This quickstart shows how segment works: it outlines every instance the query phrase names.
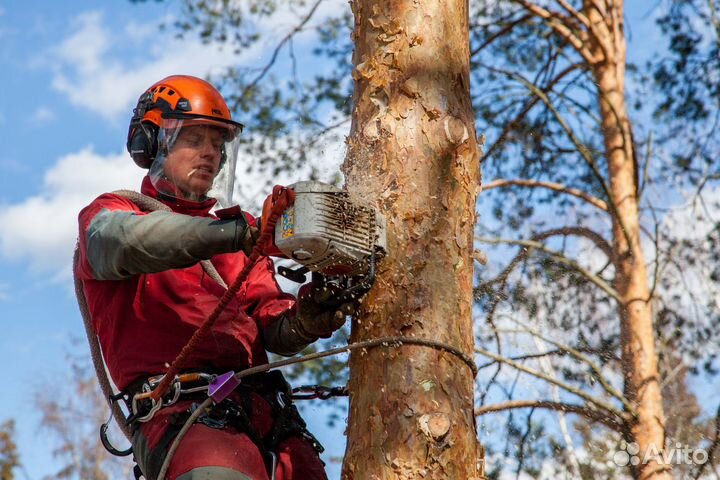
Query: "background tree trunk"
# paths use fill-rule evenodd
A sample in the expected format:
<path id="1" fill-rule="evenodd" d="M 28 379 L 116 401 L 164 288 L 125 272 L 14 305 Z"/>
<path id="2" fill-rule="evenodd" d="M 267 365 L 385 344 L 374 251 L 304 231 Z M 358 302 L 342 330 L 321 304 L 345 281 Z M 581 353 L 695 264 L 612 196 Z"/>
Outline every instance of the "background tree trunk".
<path id="1" fill-rule="evenodd" d="M 609 173 L 609 185 L 616 211 L 613 217 L 613 246 L 616 262 L 615 287 L 622 300 L 618 308 L 620 318 L 622 362 L 625 381 L 625 395 L 636 408 L 637 417 L 631 424 L 627 440 L 639 444 L 641 462 L 634 471 L 635 477 L 641 479 L 671 479 L 670 466 L 654 460 L 642 464 L 643 454 L 656 451 L 663 455 L 665 440 L 665 421 L 662 402 L 650 296 L 649 280 L 640 238 L 640 231 L 637 164 L 625 96 L 626 41 L 623 22 L 623 1 L 616 0 L 602 13 L 593 2 L 585 1 L 585 12 L 594 31 L 593 52 L 605 59 L 593 65 L 593 74 L 597 83 L 603 138 Z"/>
<path id="2" fill-rule="evenodd" d="M 351 3 L 355 19 L 354 42 L 354 107 L 346 160 L 343 167 L 350 194 L 374 203 L 388 218 L 388 255 L 379 268 L 377 280 L 353 329 L 353 341 L 388 335 L 407 335 L 447 342 L 472 356 L 473 348 L 472 314 L 473 234 L 476 195 L 479 190 L 479 159 L 469 87 L 468 5 L 465 0 L 356 0 Z M 482 451 L 477 440 L 473 408 L 473 380 L 470 368 L 455 356 L 425 347 L 407 346 L 372 350 L 351 356 L 348 444 L 343 471 L 343 479 L 478 479 Z"/>

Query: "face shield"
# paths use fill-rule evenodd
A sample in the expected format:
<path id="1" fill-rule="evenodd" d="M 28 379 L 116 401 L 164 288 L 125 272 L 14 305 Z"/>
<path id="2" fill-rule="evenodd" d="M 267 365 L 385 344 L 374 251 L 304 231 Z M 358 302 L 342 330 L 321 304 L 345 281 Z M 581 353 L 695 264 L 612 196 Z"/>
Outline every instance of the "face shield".
<path id="1" fill-rule="evenodd" d="M 241 127 L 215 119 L 190 117 L 188 118 L 163 118 L 158 134 L 158 151 L 155 159 L 150 168 L 149 177 L 158 192 L 174 198 L 198 203 L 214 197 L 222 208 L 232 206 L 232 196 Z"/>

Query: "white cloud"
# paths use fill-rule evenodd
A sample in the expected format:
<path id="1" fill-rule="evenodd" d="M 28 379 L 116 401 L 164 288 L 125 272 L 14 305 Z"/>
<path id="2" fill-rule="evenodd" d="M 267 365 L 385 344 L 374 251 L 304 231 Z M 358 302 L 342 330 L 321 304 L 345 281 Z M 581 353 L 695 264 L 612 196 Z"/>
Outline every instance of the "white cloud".
<path id="1" fill-rule="evenodd" d="M 102 27 L 102 14 L 96 11 L 82 13 L 71 21 L 73 34 L 63 40 L 56 49 L 59 59 L 77 68 L 79 74 L 86 75 L 92 75 L 103 69 L 102 59 L 109 49 L 110 45 L 108 32 Z"/>
<path id="2" fill-rule="evenodd" d="M 44 106 L 40 106 L 34 111 L 30 117 L 30 123 L 36 126 L 40 126 L 45 124 L 55 119 L 56 117 L 55 112 L 49 108 Z"/>
<path id="3" fill-rule="evenodd" d="M 73 22 L 73 34 L 63 40 L 50 56 L 55 60 L 52 86 L 61 93 L 66 94 L 71 102 L 111 120 L 125 119 L 141 93 L 153 82 L 171 74 L 180 73 L 203 76 L 211 72 L 228 67 L 238 62 L 238 57 L 229 49 L 222 50 L 216 45 L 206 45 L 196 38 L 177 39 L 171 32 L 159 32 L 156 24 L 126 26 L 123 32 L 112 32 L 105 26 L 102 14 L 98 12 L 90 12 L 77 16 Z M 146 35 L 153 30 L 157 37 L 153 42 L 138 42 L 136 55 L 120 55 L 115 49 L 116 45 L 127 47 L 137 41 L 137 35 Z M 132 58 L 148 59 L 143 63 L 132 62 Z"/>
<path id="4" fill-rule="evenodd" d="M 140 23 L 133 21 L 126 23 L 124 30 L 124 34 L 128 39 L 129 41 L 146 46 L 148 41 L 154 41 L 153 39 L 159 34 L 158 29 L 158 24 L 152 23 Z M 159 23 L 172 23 L 172 17 L 167 17 L 164 19 L 159 21 Z"/>
<path id="5" fill-rule="evenodd" d="M 61 158 L 44 176 L 42 192 L 16 204 L 2 205 L 0 212 L 0 222 L 4 227 L 0 232 L 0 256 L 13 261 L 27 261 L 33 272 L 62 272 L 65 277 L 70 273 L 68 267 L 71 261 L 74 243 L 77 236 L 77 216 L 80 210 L 99 194 L 116 189 L 138 186 L 145 171 L 138 169 L 125 153 L 106 156 L 96 154 L 90 146 Z"/>
<path id="6" fill-rule="evenodd" d="M 0 283 L 0 302 L 1 302 L 9 300 L 9 285 L 5 283 Z"/>
<path id="7" fill-rule="evenodd" d="M 72 34 L 63 40 L 40 62 L 52 67 L 53 73 L 52 87 L 67 96 L 71 103 L 91 111 L 109 120 L 124 120 L 139 96 L 151 83 L 171 74 L 182 73 L 203 77 L 243 63 L 255 66 L 261 58 L 268 56 L 278 41 L 294 28 L 307 11 L 294 12 L 288 7 L 282 7 L 271 17 L 262 19 L 258 28 L 269 34 L 265 40 L 237 54 L 230 48 L 223 48 L 218 44 L 204 44 L 192 32 L 184 38 L 177 38 L 172 30 L 159 31 L 160 22 L 173 23 L 168 17 L 148 23 L 131 22 L 116 32 L 108 28 L 101 12 L 95 11 L 79 14 L 71 23 Z M 314 17 L 315 24 L 328 16 L 337 14 L 340 9 L 348 8 L 345 0 L 329 0 L 322 3 Z M 312 34 L 309 29 L 298 36 L 301 41 L 309 39 Z M 128 56 L 127 49 L 135 50 Z"/>

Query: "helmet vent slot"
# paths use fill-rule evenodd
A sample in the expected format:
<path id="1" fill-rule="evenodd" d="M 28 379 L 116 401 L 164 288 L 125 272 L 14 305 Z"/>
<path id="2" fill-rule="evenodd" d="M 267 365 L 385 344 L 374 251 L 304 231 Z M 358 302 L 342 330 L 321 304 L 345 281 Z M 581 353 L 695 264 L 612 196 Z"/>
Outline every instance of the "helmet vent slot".
<path id="1" fill-rule="evenodd" d="M 175 91 L 173 90 L 169 90 L 168 93 L 169 96 L 171 96 L 175 94 Z"/>

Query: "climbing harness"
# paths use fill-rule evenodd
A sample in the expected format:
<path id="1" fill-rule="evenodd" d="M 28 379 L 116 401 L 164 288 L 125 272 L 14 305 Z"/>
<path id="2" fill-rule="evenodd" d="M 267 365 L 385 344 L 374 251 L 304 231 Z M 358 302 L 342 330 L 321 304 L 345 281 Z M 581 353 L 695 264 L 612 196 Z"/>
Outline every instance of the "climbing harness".
<path id="1" fill-rule="evenodd" d="M 152 451 L 147 454 L 145 467 L 150 478 L 158 478 L 158 474 L 168 446 L 184 425 L 199 423 L 210 428 L 222 430 L 229 427 L 246 435 L 257 447 L 264 459 L 266 469 L 270 472 L 274 471 L 273 464 L 277 462 L 276 452 L 281 442 L 291 437 L 304 438 L 320 454 L 325 450 L 320 443 L 309 431 L 306 424 L 293 403 L 290 386 L 278 370 L 244 378 L 242 383 L 227 392 L 227 397 L 214 400 L 199 412 L 200 402 L 206 399 L 212 399 L 210 391 L 220 383 L 223 375 L 214 375 L 210 385 L 203 388 L 192 389 L 180 388 L 184 392 L 179 395 L 179 401 L 184 401 L 187 406 L 184 410 L 175 412 L 165 417 L 163 421 L 167 422 L 167 429 Z M 259 433 L 251 419 L 257 397 L 262 398 L 271 410 L 272 426 L 264 436 Z M 146 388 L 151 382 L 144 382 L 138 389 Z M 166 398 L 174 397 L 173 388 Z M 188 420 L 197 412 L 193 421 Z"/>

